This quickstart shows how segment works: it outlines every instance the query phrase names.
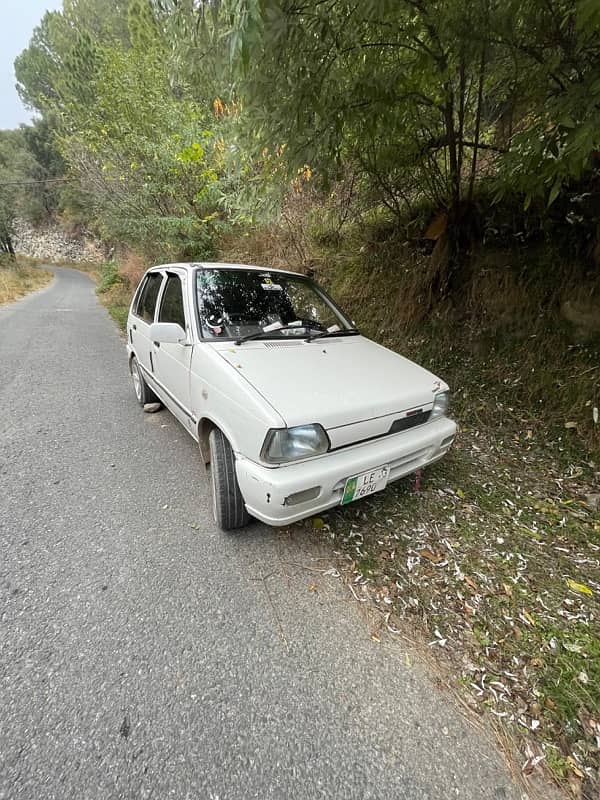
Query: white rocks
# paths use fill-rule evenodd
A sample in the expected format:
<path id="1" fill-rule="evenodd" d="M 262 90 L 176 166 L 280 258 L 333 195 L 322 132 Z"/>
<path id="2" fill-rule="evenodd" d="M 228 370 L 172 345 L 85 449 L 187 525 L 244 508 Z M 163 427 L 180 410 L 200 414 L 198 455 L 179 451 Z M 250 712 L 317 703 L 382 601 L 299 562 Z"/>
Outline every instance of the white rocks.
<path id="1" fill-rule="evenodd" d="M 77 262 L 100 263 L 106 260 L 107 256 L 106 248 L 89 232 L 74 234 L 68 232 L 56 224 L 44 226 L 37 228 L 23 220 L 16 220 L 14 228 L 13 244 L 17 254 L 48 260 L 50 262 Z"/>

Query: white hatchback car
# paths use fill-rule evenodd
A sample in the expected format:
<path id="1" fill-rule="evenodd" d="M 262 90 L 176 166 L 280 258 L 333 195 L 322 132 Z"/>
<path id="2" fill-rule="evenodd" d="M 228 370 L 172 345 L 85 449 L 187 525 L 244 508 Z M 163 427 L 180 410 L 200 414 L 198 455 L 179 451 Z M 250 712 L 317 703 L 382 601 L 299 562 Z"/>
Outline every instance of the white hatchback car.
<path id="1" fill-rule="evenodd" d="M 160 265 L 147 271 L 133 298 L 127 324 L 129 365 L 138 401 L 142 404 L 159 399 L 198 442 L 204 463 L 210 466 L 214 517 L 225 531 L 243 526 L 251 516 L 273 526 L 281 526 L 377 492 L 393 481 L 440 459 L 451 448 L 457 425 L 446 417 L 449 387 L 431 372 L 362 336 L 327 294 L 310 279 L 297 273 L 233 264 L 197 263 Z"/>

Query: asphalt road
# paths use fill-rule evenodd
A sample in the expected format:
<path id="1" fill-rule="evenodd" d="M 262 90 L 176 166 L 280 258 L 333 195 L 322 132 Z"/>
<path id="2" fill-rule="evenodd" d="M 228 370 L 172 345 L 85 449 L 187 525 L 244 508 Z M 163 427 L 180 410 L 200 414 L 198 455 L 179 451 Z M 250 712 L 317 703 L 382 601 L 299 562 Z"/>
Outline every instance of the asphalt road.
<path id="1" fill-rule="evenodd" d="M 0 311 L 0 799 L 129 798 L 216 800 L 344 798 L 406 800 L 461 798 L 505 800 L 522 797 L 492 745 L 456 711 L 450 698 L 434 686 L 417 660 L 390 636 L 376 645 L 357 605 L 338 581 L 311 570 L 328 568 L 327 547 L 319 548 L 303 530 L 273 531 L 255 523 L 240 535 L 223 535 L 212 522 L 207 489 L 195 443 L 166 411 L 146 416 L 134 400 L 123 343 L 104 309 L 97 303 L 90 280 L 78 272 L 58 269 L 50 287 Z"/>

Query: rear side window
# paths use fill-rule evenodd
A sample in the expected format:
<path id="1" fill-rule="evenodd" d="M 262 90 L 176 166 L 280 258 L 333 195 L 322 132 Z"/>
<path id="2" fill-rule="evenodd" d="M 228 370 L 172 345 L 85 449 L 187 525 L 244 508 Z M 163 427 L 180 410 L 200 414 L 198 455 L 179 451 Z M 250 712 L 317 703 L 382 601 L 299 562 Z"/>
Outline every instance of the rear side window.
<path id="1" fill-rule="evenodd" d="M 168 274 L 165 288 L 162 298 L 158 321 L 163 322 L 177 323 L 185 330 L 186 326 L 183 299 L 182 284 L 180 278 L 176 275 L 172 274 Z"/>
<path id="2" fill-rule="evenodd" d="M 161 273 L 150 273 L 147 277 L 139 297 L 135 311 L 136 315 L 148 322 L 153 323 L 156 303 L 163 277 Z"/>

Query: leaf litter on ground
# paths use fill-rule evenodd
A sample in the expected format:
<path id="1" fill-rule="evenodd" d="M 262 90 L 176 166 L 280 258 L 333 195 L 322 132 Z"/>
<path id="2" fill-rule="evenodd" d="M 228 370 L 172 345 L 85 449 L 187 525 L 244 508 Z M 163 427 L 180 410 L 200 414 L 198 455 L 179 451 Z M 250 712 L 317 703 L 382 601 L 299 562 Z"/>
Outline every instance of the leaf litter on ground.
<path id="1" fill-rule="evenodd" d="M 528 775 L 545 765 L 559 785 L 576 798 L 600 797 L 600 513 L 592 511 L 584 499 L 598 483 L 599 474 L 595 463 L 562 463 L 550 443 L 540 447 L 528 437 L 496 430 L 462 430 L 451 454 L 418 477 L 404 479 L 371 498 L 322 514 L 316 527 L 331 536 L 341 560 L 337 567 L 346 579 L 355 598 L 383 610 L 386 630 L 398 634 L 403 620 L 418 621 L 425 644 L 448 664 L 470 707 L 489 713 L 511 733 L 522 754 L 522 773 Z"/>

